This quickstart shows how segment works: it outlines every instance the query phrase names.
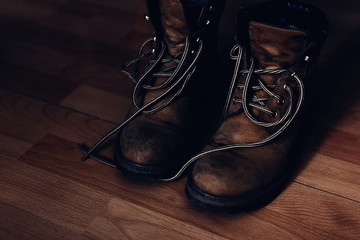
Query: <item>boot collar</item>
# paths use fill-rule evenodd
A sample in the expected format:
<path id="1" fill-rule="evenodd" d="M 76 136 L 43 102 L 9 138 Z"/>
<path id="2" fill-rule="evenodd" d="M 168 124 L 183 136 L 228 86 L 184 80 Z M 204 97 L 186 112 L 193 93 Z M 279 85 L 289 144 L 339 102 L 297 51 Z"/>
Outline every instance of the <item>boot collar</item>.
<path id="1" fill-rule="evenodd" d="M 197 20 L 194 24 L 189 24 L 191 33 L 192 34 L 196 33 L 203 30 L 208 27 L 216 24 L 219 22 L 220 16 L 224 8 L 226 0 L 208 0 L 210 1 L 202 6 L 199 16 Z M 147 0 L 147 6 L 148 12 L 147 16 L 153 25 L 154 35 L 158 37 L 162 37 L 161 23 L 160 0 Z M 184 12 L 188 22 L 190 17 L 188 17 L 189 11 L 183 3 Z"/>
<path id="2" fill-rule="evenodd" d="M 272 25 L 286 29 L 291 29 L 292 25 L 296 25 L 299 30 L 306 32 L 308 41 L 307 40 L 307 45 L 304 49 L 302 59 L 312 58 L 318 51 L 324 43 L 327 35 L 328 21 L 323 13 L 314 6 L 308 4 L 304 4 L 291 0 L 289 1 L 274 1 L 266 2 L 250 7 L 240 9 L 236 17 L 236 24 L 237 28 L 235 34 L 236 41 L 248 51 L 250 52 L 249 33 L 249 25 L 251 21 L 255 21 L 259 23 L 263 23 L 270 26 Z"/>

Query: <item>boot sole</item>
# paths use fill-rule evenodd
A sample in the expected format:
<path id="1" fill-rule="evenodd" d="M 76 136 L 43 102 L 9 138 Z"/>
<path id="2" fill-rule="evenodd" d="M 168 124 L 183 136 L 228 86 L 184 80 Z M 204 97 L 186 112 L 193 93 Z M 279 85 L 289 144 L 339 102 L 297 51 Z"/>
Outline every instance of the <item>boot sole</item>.
<path id="1" fill-rule="evenodd" d="M 189 175 L 185 190 L 186 195 L 190 202 L 209 211 L 219 213 L 232 213 L 245 212 L 255 210 L 263 207 L 268 204 L 272 201 L 283 191 L 286 186 L 288 182 L 289 178 L 285 176 L 275 181 L 270 184 L 253 191 L 246 194 L 236 196 L 226 197 L 219 196 L 208 193 L 202 190 L 195 185 L 191 176 Z"/>

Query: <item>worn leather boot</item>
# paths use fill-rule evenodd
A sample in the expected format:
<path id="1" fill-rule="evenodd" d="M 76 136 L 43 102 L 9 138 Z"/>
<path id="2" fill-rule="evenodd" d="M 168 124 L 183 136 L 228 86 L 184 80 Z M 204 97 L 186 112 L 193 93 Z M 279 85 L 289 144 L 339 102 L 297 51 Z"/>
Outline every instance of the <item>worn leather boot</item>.
<path id="1" fill-rule="evenodd" d="M 259 4 L 240 11 L 237 18 L 237 43 L 231 51 L 231 57 L 236 63 L 233 77 L 226 102 L 222 124 L 210 142 L 205 148 L 204 152 L 195 157 L 191 161 L 197 160 L 187 182 L 186 192 L 190 201 L 209 210 L 230 212 L 258 208 L 268 203 L 278 195 L 289 178 L 289 168 L 293 160 L 289 150 L 303 121 L 310 116 L 306 116 L 306 108 L 309 103 L 313 82 L 312 78 L 319 51 L 324 42 L 327 31 L 327 21 L 322 13 L 314 7 L 290 1 L 278 1 Z M 307 102 L 304 102 L 305 88 Z"/>
<path id="2" fill-rule="evenodd" d="M 114 154 L 117 167 L 127 176 L 149 180 L 161 180 L 174 174 L 192 154 L 201 150 L 211 136 L 209 130 L 208 119 L 214 119 L 217 113 L 205 108 L 212 101 L 217 79 L 213 77 L 216 66 L 217 24 L 224 5 L 224 0 L 211 0 L 206 3 L 194 3 L 194 1 L 164 0 L 147 0 L 148 14 L 145 18 L 152 23 L 154 36 L 146 40 L 140 48 L 137 58 L 125 65 L 124 73 L 130 77 L 135 83 L 132 105 L 124 122 L 108 134 L 109 136 L 120 129 L 115 145 Z M 127 69 L 134 65 L 133 73 Z"/>

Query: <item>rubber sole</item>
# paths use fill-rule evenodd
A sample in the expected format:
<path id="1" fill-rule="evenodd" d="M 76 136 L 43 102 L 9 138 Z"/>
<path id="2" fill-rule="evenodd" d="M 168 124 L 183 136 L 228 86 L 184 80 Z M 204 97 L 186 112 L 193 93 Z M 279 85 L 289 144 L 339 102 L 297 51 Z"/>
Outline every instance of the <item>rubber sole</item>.
<path id="1" fill-rule="evenodd" d="M 228 197 L 224 197 L 211 194 L 204 191 L 199 188 L 194 184 L 193 179 L 189 175 L 185 190 L 185 192 L 189 201 L 198 206 L 212 212 L 221 213 L 234 213 L 250 211 L 258 209 L 268 204 L 276 198 L 283 190 L 287 184 L 288 177 L 283 177 L 275 181 L 270 184 L 253 191 L 246 194 Z"/>
<path id="2" fill-rule="evenodd" d="M 114 157 L 116 164 L 117 168 L 127 177 L 139 180 L 154 181 L 161 181 L 162 179 L 166 179 L 174 175 L 178 170 L 182 166 L 183 162 L 179 160 L 169 161 L 169 164 L 153 165 L 143 165 L 135 163 L 127 159 L 123 154 L 120 145 L 119 138 L 118 136 L 115 142 L 114 153 Z"/>

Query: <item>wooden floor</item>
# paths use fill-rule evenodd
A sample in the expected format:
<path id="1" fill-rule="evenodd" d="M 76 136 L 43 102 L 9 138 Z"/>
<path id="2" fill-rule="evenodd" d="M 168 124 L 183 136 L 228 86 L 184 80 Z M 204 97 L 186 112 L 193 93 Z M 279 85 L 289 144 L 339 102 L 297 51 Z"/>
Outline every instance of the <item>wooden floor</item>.
<path id="1" fill-rule="evenodd" d="M 198 208 L 188 202 L 184 193 L 185 178 L 171 183 L 141 183 L 126 179 L 115 169 L 92 160 L 81 162 L 82 153 L 77 147 L 77 142 L 91 144 L 116 124 L 123 120 L 130 102 L 132 84 L 119 71 L 119 65 L 135 56 L 139 44 L 151 33 L 149 24 L 142 19 L 145 12 L 145 0 L 0 0 L 0 239 L 232 239 L 360 239 L 360 57 L 360 4 L 357 0 L 331 1 L 321 0 L 311 1 L 325 11 L 330 21 L 330 33 L 319 62 L 318 76 L 326 83 L 322 89 L 322 99 L 314 104 L 320 114 L 314 121 L 313 131 L 309 132 L 308 153 L 303 160 L 303 166 L 282 194 L 265 208 L 252 212 L 233 215 L 217 215 Z M 240 3 L 246 5 L 254 1 L 229 1 L 222 21 L 221 40 L 232 44 L 233 16 Z"/>

